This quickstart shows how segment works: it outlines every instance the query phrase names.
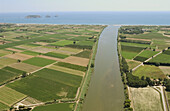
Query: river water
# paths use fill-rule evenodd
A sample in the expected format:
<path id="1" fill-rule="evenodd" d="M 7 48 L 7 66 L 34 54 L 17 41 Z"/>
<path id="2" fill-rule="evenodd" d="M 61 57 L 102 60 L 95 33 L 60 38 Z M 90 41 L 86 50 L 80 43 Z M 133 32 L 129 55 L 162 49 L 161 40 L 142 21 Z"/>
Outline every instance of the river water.
<path id="1" fill-rule="evenodd" d="M 119 26 L 107 26 L 103 31 L 100 36 L 99 41 L 96 57 L 95 64 L 94 73 L 92 77 L 87 95 L 85 102 L 83 106 L 83 111 L 122 111 L 123 109 L 124 95 L 123 84 L 121 80 L 121 76 L 119 66 L 118 56 L 117 49 L 117 38 L 118 30 Z"/>

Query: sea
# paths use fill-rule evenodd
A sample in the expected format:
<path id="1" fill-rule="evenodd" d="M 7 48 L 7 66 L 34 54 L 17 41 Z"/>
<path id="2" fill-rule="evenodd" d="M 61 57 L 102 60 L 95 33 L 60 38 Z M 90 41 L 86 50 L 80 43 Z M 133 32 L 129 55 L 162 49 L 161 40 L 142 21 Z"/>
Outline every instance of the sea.
<path id="1" fill-rule="evenodd" d="M 30 24 L 79 24 L 104 25 L 170 25 L 170 11 L 162 12 L 115 12 L 109 11 L 111 12 L 39 12 L 15 13 L 0 13 L 0 23 L 11 23 Z M 42 17 L 40 18 L 31 18 L 29 19 L 25 17 L 29 15 L 39 15 Z M 49 14 L 50 18 L 45 17 Z M 54 16 L 58 15 L 57 16 L 57 17 Z"/>

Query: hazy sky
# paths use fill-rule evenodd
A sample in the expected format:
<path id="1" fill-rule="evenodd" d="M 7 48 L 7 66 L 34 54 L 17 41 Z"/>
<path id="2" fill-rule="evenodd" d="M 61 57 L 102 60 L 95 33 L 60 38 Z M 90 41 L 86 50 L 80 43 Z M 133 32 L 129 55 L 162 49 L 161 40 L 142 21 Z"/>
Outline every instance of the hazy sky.
<path id="1" fill-rule="evenodd" d="M 60 11 L 170 11 L 170 0 L 0 0 L 0 12 L 35 12 Z"/>

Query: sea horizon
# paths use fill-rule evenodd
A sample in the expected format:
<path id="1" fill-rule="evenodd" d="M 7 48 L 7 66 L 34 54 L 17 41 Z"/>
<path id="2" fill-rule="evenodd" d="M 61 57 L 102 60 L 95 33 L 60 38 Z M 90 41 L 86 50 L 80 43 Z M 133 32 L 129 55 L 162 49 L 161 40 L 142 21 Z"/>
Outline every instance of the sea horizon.
<path id="1" fill-rule="evenodd" d="M 10 12 L 0 13 L 0 23 L 8 23 L 27 24 L 63 24 L 74 25 L 72 24 L 79 25 L 115 25 L 113 24 L 120 25 L 170 25 L 170 11 L 62 11 L 64 12 L 58 11 L 55 12 Z M 28 15 L 38 15 L 43 16 L 40 18 L 32 18 L 30 19 L 24 18 Z M 50 18 L 46 18 L 45 16 L 49 14 Z M 58 17 L 55 17 L 53 16 L 58 15 Z"/>

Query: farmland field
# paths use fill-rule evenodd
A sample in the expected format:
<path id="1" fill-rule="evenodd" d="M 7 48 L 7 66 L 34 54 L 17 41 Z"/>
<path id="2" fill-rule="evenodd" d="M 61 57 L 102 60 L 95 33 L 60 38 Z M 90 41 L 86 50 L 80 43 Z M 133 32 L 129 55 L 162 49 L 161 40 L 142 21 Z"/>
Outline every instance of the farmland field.
<path id="1" fill-rule="evenodd" d="M 75 54 L 76 54 L 82 51 L 81 49 L 72 48 L 66 47 L 61 47 L 55 51 L 54 52 L 68 55 Z"/>
<path id="2" fill-rule="evenodd" d="M 0 57 L 11 53 L 10 51 L 2 50 L 0 50 Z"/>
<path id="3" fill-rule="evenodd" d="M 43 78 L 58 82 L 66 85 L 74 87 L 78 87 L 80 84 L 82 77 L 74 75 L 69 74 L 67 73 L 54 70 L 50 69 L 43 69 L 39 71 L 33 74 Z"/>
<path id="4" fill-rule="evenodd" d="M 85 50 L 75 55 L 74 56 L 86 58 L 90 58 L 91 51 L 87 50 Z"/>
<path id="5" fill-rule="evenodd" d="M 142 64 L 140 62 L 132 60 L 127 60 L 127 61 L 129 68 L 129 69 L 133 69 L 134 68 L 140 64 Z"/>
<path id="6" fill-rule="evenodd" d="M 70 98 L 74 98 L 77 90 L 77 88 L 80 84 L 81 80 L 81 77 L 70 74 L 69 74 L 62 72 L 49 69 L 43 69 L 30 76 L 19 81 L 17 81 L 8 85 L 10 87 L 22 93 L 41 101 L 47 101 L 55 99 L 63 98 L 67 97 Z"/>
<path id="7" fill-rule="evenodd" d="M 33 65 L 42 67 L 53 63 L 56 61 L 52 60 L 51 60 L 43 58 L 38 57 L 34 57 L 34 58 L 29 59 L 25 61 L 22 62 Z M 40 61 L 41 61 L 41 62 L 40 63 Z"/>
<path id="8" fill-rule="evenodd" d="M 48 53 L 42 55 L 53 57 L 64 59 L 65 58 L 69 56 L 67 55 L 61 54 L 52 52 L 48 52 Z"/>
<path id="9" fill-rule="evenodd" d="M 2 103 L 7 105 L 10 106 L 20 100 L 26 97 L 27 96 L 10 88 L 6 87 L 1 87 L 0 90 L 0 102 L 2 102 Z"/>
<path id="10" fill-rule="evenodd" d="M 170 56 L 170 55 L 165 54 L 161 54 L 157 56 L 149 61 L 150 62 L 164 63 L 170 63 L 170 58 L 169 60 Z"/>
<path id="11" fill-rule="evenodd" d="M 28 51 L 23 51 L 25 52 L 21 52 L 21 53 L 29 55 L 35 56 L 39 54 L 38 52 Z"/>
<path id="12" fill-rule="evenodd" d="M 145 48 L 132 46 L 121 45 L 121 50 L 124 51 L 130 52 L 134 52 L 139 53 L 140 52 Z"/>
<path id="13" fill-rule="evenodd" d="M 134 52 L 122 51 L 121 50 L 121 55 L 126 59 L 132 59 L 139 53 Z"/>
<path id="14" fill-rule="evenodd" d="M 0 76 L 1 74 L 0 79 L 0 84 L 1 84 L 10 80 L 16 77 L 17 75 L 18 74 L 14 73 L 4 70 L 0 69 Z"/>
<path id="15" fill-rule="evenodd" d="M 153 79 L 158 78 L 166 78 L 165 74 L 160 70 L 162 69 L 159 69 L 159 67 L 147 65 L 143 66 L 141 66 L 136 70 L 134 71 L 133 75 L 140 77 L 144 76 L 146 77 L 155 78 Z"/>
<path id="16" fill-rule="evenodd" d="M 51 45 L 56 46 L 63 46 L 71 44 L 73 44 L 73 41 L 67 40 L 63 40 L 61 41 L 57 41 L 56 43 L 52 43 Z"/>
<path id="17" fill-rule="evenodd" d="M 125 95 L 130 95 L 130 97 L 126 97 L 132 101 L 130 106 L 128 107 L 132 107 L 134 111 L 163 111 L 162 102 L 159 93 L 150 87 L 149 86 L 161 85 L 161 86 L 165 84 L 166 90 L 168 90 L 170 69 L 169 65 L 170 63 L 170 46 L 170 36 L 165 34 L 170 32 L 169 31 L 169 26 L 122 26 L 119 30 L 119 37 L 118 39 L 119 43 L 120 59 L 121 61 L 121 55 L 126 60 L 122 59 L 121 63 L 122 67 L 127 69 L 129 66 L 129 70 L 122 69 L 122 70 L 125 74 L 125 78 L 122 74 L 124 84 L 130 87 L 130 93 L 128 93 L 125 87 Z M 170 100 L 168 96 L 168 100 L 170 104 Z M 148 59 L 150 61 L 145 61 Z M 131 73 L 129 73 L 125 72 L 127 71 Z M 168 93 L 167 91 L 168 95 L 169 97 L 169 91 Z M 126 107 L 126 104 L 123 105 Z M 143 87 L 145 88 L 140 88 Z"/>
<path id="18" fill-rule="evenodd" d="M 159 52 L 148 50 L 144 50 L 144 51 L 134 58 L 134 60 L 140 61 L 143 62 L 149 58 L 157 54 Z"/>
<path id="19" fill-rule="evenodd" d="M 145 48 L 133 46 L 127 46 L 129 45 L 125 46 L 127 45 L 121 45 L 121 53 L 124 58 L 128 59 L 132 59 L 140 52 Z"/>
<path id="20" fill-rule="evenodd" d="M 165 75 L 168 74 L 170 74 L 170 66 L 159 66 L 159 67 Z"/>
<path id="21" fill-rule="evenodd" d="M 25 60 L 32 58 L 33 56 L 20 53 L 16 53 L 14 54 L 7 55 L 4 57 L 6 57 L 18 60 L 18 59 L 22 61 Z"/>
<path id="22" fill-rule="evenodd" d="M 65 47 L 60 47 L 62 48 L 58 48 L 63 51 L 67 51 L 77 53 L 81 51 L 80 49 L 71 48 Z"/>
<path id="23" fill-rule="evenodd" d="M 165 51 L 162 53 L 165 54 L 170 55 L 170 49 Z"/>
<path id="24" fill-rule="evenodd" d="M 1 69 L 4 70 L 5 70 L 9 72 L 15 73 L 17 75 L 21 75 L 24 71 L 19 70 L 8 66 L 5 67 Z"/>
<path id="25" fill-rule="evenodd" d="M 77 101 L 77 97 L 81 88 L 81 83 L 83 82 L 86 72 L 88 69 L 87 67 L 91 58 L 93 45 L 97 43 L 99 35 L 105 26 L 103 25 L 52 25 L 22 24 L 18 25 L 14 24 L 0 24 L 0 27 L 3 29 L 0 33 L 0 41 L 4 42 L 0 46 L 0 84 L 2 85 L 0 88 L 0 110 L 9 110 L 9 108 L 14 107 L 16 108 L 20 105 L 27 105 L 38 104 L 43 106 L 34 107 L 34 111 L 48 111 L 52 110 L 71 111 L 75 108 L 73 106 Z M 66 100 L 70 99 L 74 101 L 71 103 L 66 103 L 47 105 L 42 105 L 41 102 L 53 102 L 54 100 L 59 101 L 60 98 Z"/>
<path id="26" fill-rule="evenodd" d="M 135 111 L 163 111 L 160 98 L 160 94 L 155 90 L 153 88 L 149 87 L 150 88 L 130 88 L 130 92 L 132 96 L 132 100 L 134 107 Z"/>
<path id="27" fill-rule="evenodd" d="M 66 58 L 62 61 L 65 62 L 67 62 L 68 63 L 82 66 L 87 67 L 88 63 L 89 63 L 89 59 L 80 57 L 72 56 Z"/>
<path id="28" fill-rule="evenodd" d="M 87 67 L 76 65 L 68 63 L 60 62 L 56 63 L 58 64 L 54 64 L 60 66 L 65 67 L 76 70 L 83 71 L 85 72 L 87 69 Z"/>
<path id="29" fill-rule="evenodd" d="M 0 58 L 0 67 L 9 65 L 17 62 L 17 60 L 15 59 L 5 57 L 1 57 L 3 58 Z"/>
<path id="30" fill-rule="evenodd" d="M 0 102 L 0 109 L 1 111 L 6 110 L 10 109 L 8 108 L 10 107 Z"/>
<path id="31" fill-rule="evenodd" d="M 125 42 L 121 42 L 121 45 L 128 46 L 140 47 L 147 48 L 145 47 L 150 47 L 150 45 L 146 44 L 133 43 Z"/>
<path id="32" fill-rule="evenodd" d="M 76 43 L 77 45 L 88 46 L 93 46 L 94 42 L 92 41 L 79 41 L 81 42 Z"/>
<path id="33" fill-rule="evenodd" d="M 71 103 L 62 103 L 58 104 L 55 104 L 43 106 L 37 107 L 34 109 L 32 110 L 35 111 L 56 111 L 54 110 L 59 111 L 72 111 L 73 107 L 73 104 Z"/>
<path id="34" fill-rule="evenodd" d="M 48 67 L 51 69 L 63 72 L 69 73 L 75 75 L 83 76 L 84 74 L 84 72 L 76 70 L 70 69 L 71 68 L 62 67 L 55 65 L 50 66 L 52 67 Z"/>
<path id="35" fill-rule="evenodd" d="M 40 67 L 28 64 L 24 63 L 15 63 L 11 65 L 10 66 L 10 67 L 21 70 L 25 72 L 30 72 L 40 69 Z"/>

